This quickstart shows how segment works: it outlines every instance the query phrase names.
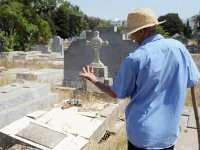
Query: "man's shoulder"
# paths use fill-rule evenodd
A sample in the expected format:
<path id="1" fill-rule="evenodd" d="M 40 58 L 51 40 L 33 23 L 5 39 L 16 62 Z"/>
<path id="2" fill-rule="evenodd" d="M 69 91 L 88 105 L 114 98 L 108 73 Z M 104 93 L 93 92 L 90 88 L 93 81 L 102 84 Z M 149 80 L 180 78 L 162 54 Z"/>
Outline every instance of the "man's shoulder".
<path id="1" fill-rule="evenodd" d="M 183 51 L 187 49 L 186 48 L 185 45 L 181 42 L 175 39 L 171 38 L 162 38 L 162 39 L 151 42 L 146 44 L 141 47 L 142 49 L 146 49 L 146 51 L 151 52 L 152 49 L 156 49 L 159 50 L 157 49 L 163 50 L 165 49 L 172 50 L 176 49 L 183 50 Z"/>
<path id="2" fill-rule="evenodd" d="M 175 46 L 184 47 L 184 44 L 181 42 L 175 39 L 171 38 L 168 38 L 164 39 L 166 42 L 167 43 Z"/>
<path id="3" fill-rule="evenodd" d="M 136 49 L 134 50 L 136 51 L 129 53 L 129 54 L 128 58 L 133 59 L 139 59 L 143 58 L 146 54 L 146 49 L 145 51 L 146 47 L 142 46 L 140 46 Z"/>
<path id="4" fill-rule="evenodd" d="M 127 59 L 132 59 L 136 61 L 138 61 L 142 59 L 146 56 L 146 52 L 144 47 L 139 47 L 133 52 L 129 53 L 129 56 L 128 54 Z"/>

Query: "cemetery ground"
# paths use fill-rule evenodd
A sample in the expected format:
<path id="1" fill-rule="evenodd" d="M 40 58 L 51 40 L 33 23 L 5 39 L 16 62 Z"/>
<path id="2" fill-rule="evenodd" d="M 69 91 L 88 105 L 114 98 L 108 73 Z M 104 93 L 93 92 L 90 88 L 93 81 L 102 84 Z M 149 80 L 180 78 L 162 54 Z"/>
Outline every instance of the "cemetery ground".
<path id="1" fill-rule="evenodd" d="M 106 95 L 101 93 L 89 92 L 79 90 L 75 90 L 74 88 L 63 87 L 58 84 L 51 87 L 52 91 L 58 94 L 58 100 L 55 104 L 51 106 L 51 108 L 60 106 L 63 104 L 63 100 L 66 99 L 73 99 L 73 98 L 77 99 L 81 99 L 83 104 L 86 105 L 91 105 L 98 101 L 99 102 L 107 102 L 108 98 L 109 100 L 110 101 L 115 102 L 115 100 L 113 99 L 109 99 L 111 98 Z M 112 149 L 119 150 L 126 150 L 127 148 L 127 142 L 126 135 L 125 126 L 124 122 L 121 122 L 120 127 L 117 132 L 109 133 L 108 137 L 110 137 L 105 140 L 102 140 L 100 143 L 92 142 L 88 145 L 88 149 L 95 150 L 103 150 L 101 149 L 110 150 L 114 150 Z M 33 62 L 33 63 L 28 62 L 24 68 L 24 63 L 12 64 L 6 64 L 9 66 L 7 67 L 2 68 L 3 72 L 8 72 L 9 70 L 16 69 L 16 70 L 12 72 L 12 71 L 4 76 L 1 76 L 1 86 L 16 82 L 16 76 L 13 76 L 13 74 L 16 75 L 17 69 L 22 68 L 26 70 L 27 69 L 33 70 L 36 71 L 42 68 L 42 69 L 47 68 L 56 68 L 58 67 L 53 67 L 48 64 L 47 65 L 43 64 L 43 66 L 39 67 L 37 63 Z M 29 146 L 22 144 L 24 143 L 20 143 L 17 145 L 15 144 L 14 146 L 9 149 L 14 149 L 35 149 L 31 146 Z M 191 106 L 191 100 L 190 91 L 188 91 L 188 94 L 186 104 L 187 106 Z M 197 99 L 199 99 L 199 87 L 196 88 Z M 0 65 L 2 66 L 6 66 L 5 62 Z"/>
<path id="2" fill-rule="evenodd" d="M 62 70 L 63 72 L 63 67 L 61 63 L 56 64 L 52 64 L 53 60 L 37 60 L 39 59 L 29 61 L 21 59 L 15 60 L 6 60 L 1 59 L 0 66 L 1 66 L 0 75 L 0 92 L 6 94 L 10 92 L 17 92 L 16 95 L 21 94 L 21 97 L 17 97 L 22 99 L 21 103 L 26 103 L 26 99 L 28 95 L 31 97 L 38 97 L 39 93 L 41 99 L 45 94 L 49 96 L 52 102 L 49 107 L 49 102 L 46 107 L 44 106 L 40 109 L 45 109 L 47 112 L 54 108 L 60 107 L 64 104 L 63 100 L 68 99 L 81 99 L 81 104 L 88 107 L 93 104 L 98 103 L 104 103 L 110 102 L 114 104 L 116 103 L 115 100 L 102 93 L 88 92 L 80 90 L 75 90 L 74 88 L 64 87 L 62 85 L 63 75 Z M 102 140 L 100 143 L 92 142 L 87 145 L 88 149 L 112 149 L 114 144 L 116 147 L 116 149 L 125 149 L 127 143 L 121 144 L 125 139 L 124 125 L 124 121 L 120 121 L 122 122 L 117 127 L 118 132 L 106 132 L 105 136 L 106 137 L 102 136 Z M 3 149 L 34 149 L 33 146 L 25 144 L 25 143 L 17 141 L 12 138 L 6 137 L 7 141 L 6 145 L 1 145 L 0 147 Z M 23 116 L 22 115 L 15 118 L 10 118 L 11 120 L 4 125 L 1 126 L 1 128 L 6 126 Z M 33 87 L 38 94 L 32 94 L 30 92 L 27 96 L 26 92 L 28 92 L 27 88 L 31 88 Z M 10 98 L 13 99 L 13 104 L 7 104 L 4 109 L 5 110 L 10 107 L 16 103 L 14 98 Z M 20 106 L 22 110 L 27 109 L 33 109 L 28 105 L 26 106 Z M 48 74 L 44 73 L 47 72 L 53 76 L 57 78 L 57 80 L 47 77 Z M 56 97 L 51 97 L 52 93 L 57 94 L 56 101 L 52 100 Z M 14 116 L 15 111 L 11 110 L 9 115 Z M 34 76 L 29 77 L 31 73 L 38 76 L 36 79 Z M 43 85 L 43 83 L 46 84 L 47 82 L 51 83 L 50 86 Z M 43 93 L 39 91 L 39 86 L 42 92 L 44 90 L 47 91 Z M 48 78 L 52 81 L 44 79 L 44 77 Z M 4 120 L 8 120 L 7 119 L 4 115 Z M 21 114 L 25 115 L 26 111 Z M 30 112 L 35 111 L 35 108 Z M 60 70 L 62 71 L 60 76 Z M 0 101 L 5 101 L 4 99 Z M 34 90 L 30 91 L 34 92 Z M 2 114 L 3 111 L 0 112 Z"/>
<path id="3" fill-rule="evenodd" d="M 63 138 L 63 134 L 57 135 L 57 130 L 54 130 L 54 127 L 59 128 L 65 124 L 71 125 L 68 119 L 71 115 L 72 121 L 78 121 L 78 125 L 74 125 L 78 127 L 77 131 L 70 129 L 69 126 L 64 126 L 64 131 L 69 130 L 72 144 L 73 139 L 75 139 L 74 134 L 79 135 L 77 141 L 81 141 L 72 145 L 72 148 L 66 147 L 70 150 L 76 149 L 89 150 L 127 150 L 127 143 L 124 119 L 124 109 L 128 102 L 128 99 L 121 103 L 117 103 L 116 100 L 111 98 L 105 94 L 96 92 L 88 91 L 71 87 L 63 86 L 64 73 L 68 73 L 64 67 L 64 62 L 63 58 L 54 53 L 42 54 L 35 52 L 28 52 L 24 58 L 24 53 L 17 54 L 13 60 L 6 56 L 6 59 L 0 59 L 0 109 L 1 107 L 0 116 L 0 131 L 7 134 L 4 145 L 0 145 L 0 149 L 16 150 L 17 149 L 33 150 L 44 149 L 51 149 L 64 150 L 67 148 L 54 147 L 59 143 L 63 144 L 58 140 Z M 196 128 L 193 111 L 191 107 L 192 105 L 191 101 L 190 90 L 188 90 L 188 94 L 184 111 L 182 116 L 180 129 L 181 133 L 177 145 L 176 150 L 197 150 L 197 139 Z M 38 140 L 37 136 L 41 138 L 41 135 L 35 135 L 30 133 L 31 137 L 28 137 L 24 132 L 34 128 L 34 132 L 37 133 L 40 131 L 45 133 L 43 138 L 49 134 L 56 137 L 57 143 L 50 144 L 52 140 L 47 137 L 48 141 Z M 90 128 L 78 128 L 87 123 L 87 116 L 100 123 L 94 130 L 90 131 Z M 199 68 L 200 55 L 196 54 L 193 56 Z M 200 87 L 196 87 L 196 97 L 199 103 L 200 94 L 199 92 Z M 44 124 L 49 130 L 41 129 Z M 22 125 L 25 131 L 17 129 Z M 81 110 L 82 114 L 81 115 L 77 114 L 77 110 Z M 96 116 L 96 110 L 99 110 L 98 114 L 102 117 Z M 86 116 L 86 122 L 82 117 L 83 114 Z M 26 123 L 30 123 L 31 126 L 25 126 Z M 113 111 L 105 110 L 108 108 Z M 73 146 L 77 146 L 80 148 L 75 148 Z M 89 113 L 85 111 L 89 109 Z M 79 123 L 79 119 L 83 119 Z M 66 146 L 66 142 L 62 145 Z M 16 127 L 18 123 L 20 126 Z M 31 142 L 31 138 L 34 142 Z"/>

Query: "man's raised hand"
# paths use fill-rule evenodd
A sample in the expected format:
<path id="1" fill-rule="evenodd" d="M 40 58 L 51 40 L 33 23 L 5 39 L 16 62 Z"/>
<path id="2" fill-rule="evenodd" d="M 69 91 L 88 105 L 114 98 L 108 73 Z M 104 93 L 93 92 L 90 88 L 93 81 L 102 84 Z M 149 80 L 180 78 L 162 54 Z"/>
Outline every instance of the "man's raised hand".
<path id="1" fill-rule="evenodd" d="M 91 67 L 87 65 L 87 66 L 82 68 L 82 70 L 79 75 L 85 79 L 86 79 L 92 82 L 92 83 L 96 83 L 97 81 L 97 77 L 95 76 L 93 67 Z"/>

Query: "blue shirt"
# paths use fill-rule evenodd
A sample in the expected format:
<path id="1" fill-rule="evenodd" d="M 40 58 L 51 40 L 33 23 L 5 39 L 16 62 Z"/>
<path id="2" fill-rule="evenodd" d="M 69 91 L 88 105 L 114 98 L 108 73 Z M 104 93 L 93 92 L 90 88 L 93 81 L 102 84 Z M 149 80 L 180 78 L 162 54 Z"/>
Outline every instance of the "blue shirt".
<path id="1" fill-rule="evenodd" d="M 149 37 L 139 46 L 135 52 L 129 54 L 122 63 L 113 84 L 112 89 L 118 98 L 132 97 L 126 109 L 126 123 L 128 139 L 131 143 L 140 148 L 151 149 L 157 149 L 168 148 L 176 143 L 178 133 L 180 116 L 183 109 L 187 88 L 196 85 L 200 76 L 199 72 L 188 51 L 183 44 L 173 39 L 166 39 L 158 34 Z"/>

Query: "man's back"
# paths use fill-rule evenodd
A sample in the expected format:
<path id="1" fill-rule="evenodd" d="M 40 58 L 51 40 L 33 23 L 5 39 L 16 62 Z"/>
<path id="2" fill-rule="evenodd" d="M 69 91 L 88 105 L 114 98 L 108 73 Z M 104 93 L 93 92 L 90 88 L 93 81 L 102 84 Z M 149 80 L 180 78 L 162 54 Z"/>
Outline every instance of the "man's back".
<path id="1" fill-rule="evenodd" d="M 132 99 L 126 110 L 127 132 L 129 140 L 138 147 L 144 147 L 148 149 L 165 148 L 174 145 L 177 138 L 179 120 L 184 104 L 187 86 L 189 87 L 195 84 L 199 77 L 198 71 L 193 63 L 190 55 L 186 48 L 178 41 L 170 39 L 165 39 L 159 35 L 155 35 L 146 39 L 140 47 L 135 52 L 130 54 L 125 60 L 120 69 L 120 73 L 114 82 L 113 87 L 114 91 L 119 94 L 118 97 L 122 97 L 130 96 Z M 125 83 L 121 83 L 121 88 L 117 87 L 119 78 L 121 82 L 122 78 L 126 79 Z M 125 77 L 121 77 L 126 74 L 121 72 L 123 71 L 128 72 Z M 127 92 L 122 90 L 127 89 Z"/>

